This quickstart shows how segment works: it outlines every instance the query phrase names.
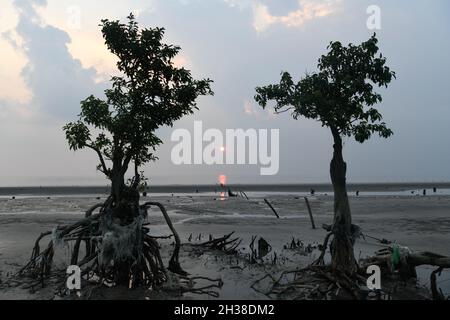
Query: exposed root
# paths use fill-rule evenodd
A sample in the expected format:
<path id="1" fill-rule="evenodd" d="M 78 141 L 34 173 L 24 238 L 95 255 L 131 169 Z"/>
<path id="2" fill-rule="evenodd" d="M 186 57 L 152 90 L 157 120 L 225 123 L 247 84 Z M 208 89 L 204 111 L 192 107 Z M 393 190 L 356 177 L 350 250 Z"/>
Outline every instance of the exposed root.
<path id="1" fill-rule="evenodd" d="M 337 299 L 342 297 L 357 299 L 361 298 L 358 283 L 351 280 L 343 274 L 335 275 L 329 267 L 319 266 L 310 266 L 303 269 L 290 270 L 282 272 L 279 276 L 275 278 L 271 274 L 267 274 L 263 277 L 257 280 L 252 284 L 251 288 L 260 293 L 272 299 L 293 299 L 310 300 L 308 299 L 325 300 Z M 270 282 L 265 291 L 258 288 L 265 279 Z M 286 279 L 289 275 L 292 279 Z"/>
<path id="2" fill-rule="evenodd" d="M 171 230 L 173 234 L 175 241 L 175 248 L 171 258 L 169 262 L 169 267 L 168 269 L 172 272 L 182 275 L 187 275 L 187 272 L 182 269 L 179 262 L 179 253 L 181 245 L 181 241 L 179 236 L 173 225 L 169 216 L 166 210 L 162 204 L 158 202 L 148 202 L 143 205 L 143 207 L 157 206 L 161 211 L 165 219 L 167 224 Z"/>
<path id="3" fill-rule="evenodd" d="M 148 235 L 148 229 L 144 223 L 147 208 L 151 205 L 155 205 L 160 208 L 175 238 L 175 249 L 169 264 L 169 270 L 186 276 L 186 272 L 182 270 L 178 260 L 179 249 L 181 244 L 178 236 L 165 209 L 161 204 L 150 202 L 140 207 L 140 216 L 135 218 L 131 223 L 124 225 L 113 222 L 108 210 L 110 198 L 103 204 L 97 204 L 86 211 L 84 219 L 71 225 L 59 226 L 50 231 L 41 234 L 36 241 L 30 259 L 27 264 L 20 269 L 17 275 L 32 280 L 17 281 L 32 289 L 38 285 L 45 286 L 46 282 L 55 281 L 60 284 L 58 291 L 62 293 L 66 292 L 65 283 L 67 276 L 64 269 L 52 271 L 55 252 L 59 247 L 69 245 L 71 249 L 70 264 L 79 266 L 81 270 L 82 280 L 110 286 L 125 283 L 120 277 L 125 273 L 128 287 L 145 286 L 151 288 L 158 286 L 167 280 L 167 273 L 162 260 L 156 238 Z M 52 236 L 45 250 L 41 251 L 40 243 L 44 238 Z M 93 214 L 95 210 L 99 210 L 98 214 Z M 85 248 L 81 247 L 84 242 Z"/>
<path id="4" fill-rule="evenodd" d="M 243 241 L 239 238 L 230 239 L 233 235 L 236 232 L 233 232 L 220 238 L 214 239 L 212 239 L 206 242 L 199 244 L 195 245 L 205 247 L 212 250 L 217 250 L 225 252 L 227 254 L 233 254 L 237 253 L 237 249 L 238 247 L 242 242 Z"/>
<path id="5" fill-rule="evenodd" d="M 328 247 L 328 243 L 330 238 L 333 234 L 332 232 L 329 232 L 326 236 L 323 243 L 320 248 L 321 253 L 317 260 L 312 264 L 315 265 L 321 266 L 325 265 L 324 258 Z"/>
<path id="6" fill-rule="evenodd" d="M 217 298 L 219 297 L 219 293 L 211 289 L 220 289 L 223 287 L 223 283 L 222 279 L 213 279 L 206 277 L 199 276 L 195 277 L 188 278 L 186 277 L 183 279 L 187 281 L 187 286 L 181 288 L 182 293 L 192 293 L 201 295 L 205 294 L 212 297 Z M 198 287 L 195 287 L 195 285 L 198 280 L 202 280 L 211 283 L 206 285 Z"/>

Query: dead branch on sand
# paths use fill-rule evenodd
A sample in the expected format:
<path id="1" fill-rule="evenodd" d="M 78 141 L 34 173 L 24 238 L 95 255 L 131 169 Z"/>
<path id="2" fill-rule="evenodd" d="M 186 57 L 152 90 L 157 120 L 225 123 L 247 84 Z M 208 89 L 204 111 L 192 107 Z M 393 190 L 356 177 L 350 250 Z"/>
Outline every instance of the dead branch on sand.
<path id="1" fill-rule="evenodd" d="M 365 268 L 370 265 L 377 265 L 384 271 L 383 274 L 393 276 L 396 272 L 402 280 L 417 279 L 416 267 L 427 265 L 437 267 L 430 275 L 430 283 L 432 296 L 433 300 L 444 300 L 446 299 L 441 290 L 437 288 L 437 282 L 436 275 L 440 275 L 443 270 L 450 268 L 450 258 L 445 256 L 429 252 L 421 252 L 413 253 L 405 248 L 404 249 L 394 245 L 394 246 L 380 250 L 375 256 L 362 260 L 362 268 Z"/>
<path id="2" fill-rule="evenodd" d="M 210 240 L 203 243 L 197 244 L 192 244 L 193 246 L 197 246 L 207 248 L 211 250 L 217 250 L 225 252 L 227 254 L 233 254 L 237 253 L 237 249 L 242 242 L 243 241 L 239 237 L 231 239 L 230 238 L 234 235 L 235 231 L 231 233 L 226 235 L 222 237 L 218 238 L 215 239 L 210 236 Z"/>

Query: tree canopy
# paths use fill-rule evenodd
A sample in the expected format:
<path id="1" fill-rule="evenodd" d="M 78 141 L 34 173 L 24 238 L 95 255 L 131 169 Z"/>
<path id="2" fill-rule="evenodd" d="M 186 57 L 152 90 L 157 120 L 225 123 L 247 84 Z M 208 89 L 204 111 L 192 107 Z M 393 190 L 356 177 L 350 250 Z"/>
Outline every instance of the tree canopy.
<path id="1" fill-rule="evenodd" d="M 371 137 L 375 133 L 384 138 L 390 137 L 393 133 L 382 120 L 382 116 L 374 106 L 382 101 L 381 95 L 374 91 L 374 86 L 387 87 L 396 74 L 386 64 L 386 59 L 379 52 L 378 41 L 375 34 L 368 40 L 360 45 L 351 44 L 344 46 L 339 42 L 331 42 L 327 48 L 329 52 L 318 60 L 318 72 L 307 74 L 296 84 L 288 72 L 282 72 L 280 83 L 256 88 L 256 93 L 255 99 L 262 107 L 266 107 L 270 99 L 276 102 L 274 109 L 278 112 L 292 111 L 292 115 L 296 120 L 301 116 L 320 121 L 322 125 L 330 128 L 334 135 L 353 136 L 355 140 L 362 143 Z"/>
<path id="2" fill-rule="evenodd" d="M 162 142 L 155 133 L 156 129 L 164 125 L 172 126 L 175 121 L 197 109 L 196 100 L 199 96 L 213 94 L 210 85 L 212 81 L 208 79 L 197 80 L 193 78 L 190 71 L 182 67 L 176 67 L 173 60 L 180 51 L 180 47 L 163 43 L 164 28 L 148 28 L 140 30 L 134 16 L 130 14 L 127 25 L 118 21 L 102 20 L 101 24 L 103 37 L 108 48 L 118 59 L 117 65 L 120 75 L 111 77 L 112 87 L 104 91 L 106 99 L 90 96 L 81 103 L 81 111 L 78 121 L 67 124 L 64 128 L 69 145 L 72 150 L 87 148 L 93 149 L 101 160 L 98 169 L 110 178 L 114 170 L 119 174 L 125 174 L 131 161 L 135 162 L 135 168 L 154 159 L 153 150 Z M 112 167 L 108 166 L 108 161 L 112 161 Z"/>

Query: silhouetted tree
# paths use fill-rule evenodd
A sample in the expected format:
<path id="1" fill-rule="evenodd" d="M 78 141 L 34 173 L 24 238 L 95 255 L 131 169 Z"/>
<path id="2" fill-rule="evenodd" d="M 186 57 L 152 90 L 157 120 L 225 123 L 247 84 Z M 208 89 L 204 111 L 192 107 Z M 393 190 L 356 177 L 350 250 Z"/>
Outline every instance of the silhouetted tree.
<path id="1" fill-rule="evenodd" d="M 65 239 L 82 237 L 86 243 L 86 257 L 81 264 L 85 264 L 93 259 L 96 270 L 104 277 L 115 283 L 128 285 L 132 278 L 133 286 L 140 283 L 153 284 L 162 281 L 164 270 L 156 241 L 147 235 L 148 229 L 142 225 L 148 205 L 159 206 L 174 234 L 177 245 L 168 268 L 175 272 L 183 272 L 178 263 L 179 239 L 164 208 L 158 202 L 140 206 L 138 188 L 142 180 L 139 167 L 155 159 L 153 152 L 161 142 L 154 131 L 163 125 L 172 126 L 175 121 L 197 109 L 196 100 L 199 96 L 213 94 L 210 87 L 211 79 L 195 80 L 189 70 L 175 66 L 173 60 L 180 51 L 180 47 L 163 43 L 164 28 L 139 29 L 134 17 L 130 14 L 127 25 L 116 21 L 102 20 L 101 24 L 103 37 L 108 48 L 118 59 L 117 66 L 120 74 L 111 78 L 112 88 L 105 90 L 105 99 L 90 96 L 81 103 L 81 111 L 78 121 L 67 124 L 64 128 L 67 140 L 72 150 L 88 148 L 94 150 L 99 159 L 98 169 L 111 181 L 111 195 L 101 207 L 100 216 L 91 216 L 93 208 L 88 214 L 86 220 L 74 226 L 61 228 L 59 235 Z M 38 250 L 31 263 L 25 270 L 37 273 L 50 270 L 49 263 L 53 255 L 52 251 L 43 253 Z M 125 180 L 125 174 L 132 165 L 134 177 L 128 181 Z M 72 256 L 72 264 L 78 264 L 78 252 Z M 35 267 L 37 261 L 45 261 L 44 266 Z M 79 251 L 79 240 L 78 240 L 74 250 Z M 98 235 L 102 240 L 98 242 Z"/>
<path id="2" fill-rule="evenodd" d="M 373 106 L 382 101 L 381 95 L 374 91 L 374 86 L 385 87 L 395 78 L 395 73 L 386 66 L 386 59 L 379 52 L 377 37 L 373 35 L 369 40 L 359 45 L 350 44 L 344 47 L 340 42 L 331 42 L 327 48 L 329 52 L 318 60 L 318 72 L 308 74 L 295 84 L 290 74 L 286 72 L 282 73 L 280 83 L 257 88 L 255 99 L 264 109 L 270 100 L 274 100 L 276 113 L 292 111 L 293 118 L 297 119 L 301 116 L 319 121 L 323 126 L 329 128 L 334 140 L 334 151 L 330 166 L 330 174 L 334 192 L 334 221 L 332 230 L 334 237 L 331 245 L 332 261 L 332 270 L 340 270 L 353 275 L 357 266 L 354 256 L 352 230 L 352 220 L 346 186 L 346 164 L 343 159 L 342 151 L 343 145 L 343 137 L 353 137 L 357 141 L 362 143 L 370 138 L 372 134 L 377 134 L 386 139 L 394 133 L 382 121 L 382 116 Z"/>
<path id="3" fill-rule="evenodd" d="M 128 25 L 122 24 L 118 21 L 102 20 L 102 32 L 108 49 L 118 57 L 117 67 L 124 76 L 112 76 L 112 88 L 105 91 L 106 99 L 104 100 L 91 96 L 81 102 L 81 110 L 80 119 L 76 122 L 67 124 L 64 128 L 71 150 L 89 148 L 95 151 L 100 161 L 98 168 L 112 183 L 112 194 L 115 205 L 128 198 L 127 187 L 136 190 L 140 177 L 136 169 L 134 180 L 130 186 L 126 186 L 124 176 L 133 161 L 135 169 L 149 161 L 154 160 L 152 152 L 161 141 L 155 134 L 155 130 L 164 125 L 172 125 L 174 121 L 196 109 L 197 96 L 211 94 L 210 80 L 194 80 L 187 69 L 174 67 L 173 58 L 180 52 L 180 47 L 162 43 L 164 28 L 145 29 L 141 31 L 131 14 Z M 111 161 L 111 166 L 107 166 L 107 160 Z M 126 214 L 125 219 L 133 218 Z"/>

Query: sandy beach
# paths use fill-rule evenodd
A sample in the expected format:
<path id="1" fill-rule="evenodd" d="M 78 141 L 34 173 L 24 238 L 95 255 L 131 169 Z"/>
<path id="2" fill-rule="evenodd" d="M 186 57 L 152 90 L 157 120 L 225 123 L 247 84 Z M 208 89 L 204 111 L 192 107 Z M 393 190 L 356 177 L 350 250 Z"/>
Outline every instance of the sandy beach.
<path id="1" fill-rule="evenodd" d="M 199 275 L 222 279 L 225 285 L 218 291 L 220 299 L 267 299 L 268 297 L 250 288 L 252 283 L 269 272 L 275 274 L 290 268 L 305 267 L 318 256 L 319 250 L 312 250 L 311 254 L 300 254 L 286 248 L 293 238 L 301 240 L 305 245 L 322 243 L 326 233 L 320 226 L 332 223 L 333 197 L 327 192 L 317 192 L 314 196 L 308 195 L 317 229 L 312 229 L 304 197 L 307 193 L 299 192 L 248 191 L 248 197 L 231 198 L 219 193 L 193 193 L 173 194 L 155 193 L 141 198 L 142 203 L 149 200 L 161 202 L 166 206 L 183 243 L 180 259 L 183 268 L 193 276 Z M 350 195 L 353 223 L 360 226 L 365 237 L 358 240 L 355 247 L 355 254 L 359 259 L 370 255 L 382 247 L 373 237 L 393 241 L 414 251 L 430 251 L 444 255 L 450 255 L 450 195 L 444 190 L 425 196 L 419 195 L 419 191 L 394 190 L 387 188 L 383 191 L 379 189 L 363 192 L 359 196 Z M 20 268 L 30 256 L 32 245 L 41 232 L 47 231 L 58 225 L 74 222 L 82 218 L 85 210 L 104 199 L 105 195 L 98 194 L 68 195 L 19 195 L 14 199 L 6 195 L 0 201 L 0 274 L 2 281 L 0 285 L 0 299 L 54 299 L 54 294 L 51 287 L 33 293 L 20 287 L 11 287 L 6 284 L 6 279 Z M 242 239 L 239 258 L 213 252 L 195 253 L 190 245 L 206 241 L 210 235 L 219 237 L 235 231 L 235 236 Z M 246 261 L 252 236 L 263 237 L 273 249 L 265 258 L 265 264 L 251 265 Z M 154 236 L 168 236 L 170 232 L 160 212 L 153 208 L 149 213 L 150 233 Z M 444 272 L 437 283 L 447 295 L 450 291 L 450 274 Z M 427 286 L 432 268 L 422 267 L 418 269 L 420 283 Z M 168 260 L 172 247 L 172 240 L 160 240 L 164 260 Z M 126 299 L 140 299 L 149 298 L 149 294 L 128 293 L 115 298 Z M 188 294 L 178 298 L 189 299 L 211 298 L 205 295 Z M 278 220 L 263 199 L 268 199 L 280 216 Z M 68 248 L 60 248 L 62 260 Z M 274 253 L 277 253 L 277 263 L 273 263 Z M 112 295 L 98 298 L 112 299 Z"/>

